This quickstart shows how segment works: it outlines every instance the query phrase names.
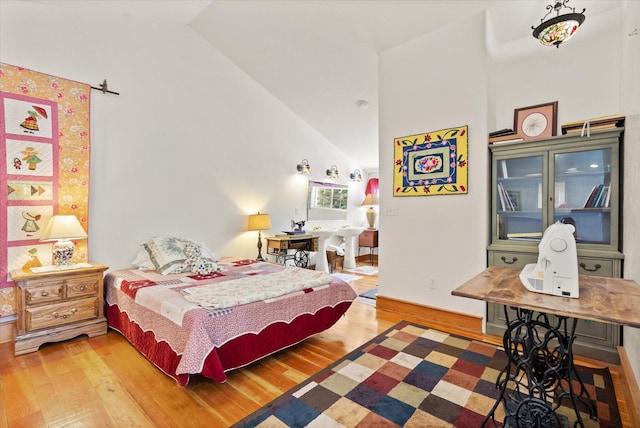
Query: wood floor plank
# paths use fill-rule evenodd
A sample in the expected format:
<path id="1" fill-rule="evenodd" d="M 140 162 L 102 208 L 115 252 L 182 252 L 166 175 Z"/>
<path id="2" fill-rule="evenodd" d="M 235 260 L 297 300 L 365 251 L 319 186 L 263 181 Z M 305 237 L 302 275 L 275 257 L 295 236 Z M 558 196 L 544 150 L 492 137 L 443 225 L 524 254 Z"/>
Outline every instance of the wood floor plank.
<path id="1" fill-rule="evenodd" d="M 4 404 L 7 401 L 5 400 L 3 384 L 1 376 L 0 377 L 0 402 L 4 405 L 0 405 L 0 428 L 7 428 L 8 426 L 8 421 L 7 417 L 6 408 Z"/>
<path id="2" fill-rule="evenodd" d="M 7 420 L 10 426 L 15 421 L 29 419 L 32 415 L 39 414 L 39 411 L 35 393 L 36 389 L 30 381 L 29 377 L 22 371 L 14 371 L 2 375 L 2 380 L 5 400 L 3 404 L 6 408 Z"/>

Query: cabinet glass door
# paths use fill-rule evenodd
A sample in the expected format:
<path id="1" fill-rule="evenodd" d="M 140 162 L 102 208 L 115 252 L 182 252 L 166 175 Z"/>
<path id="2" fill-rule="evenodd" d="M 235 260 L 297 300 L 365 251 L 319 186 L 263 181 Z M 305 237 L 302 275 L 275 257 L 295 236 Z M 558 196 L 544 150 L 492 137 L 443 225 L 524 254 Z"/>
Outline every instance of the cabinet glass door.
<path id="1" fill-rule="evenodd" d="M 540 240 L 543 232 L 543 172 L 545 156 L 541 155 L 505 158 L 496 160 L 497 185 L 495 198 L 497 218 L 497 239 L 502 240 Z"/>
<path id="2" fill-rule="evenodd" d="M 555 221 L 560 221 L 573 224 L 576 228 L 575 234 L 577 243 L 597 244 L 610 244 L 611 240 L 611 149 L 600 149 L 596 150 L 557 153 L 553 154 L 554 182 L 554 197 L 552 206 L 554 211 L 553 217 Z"/>

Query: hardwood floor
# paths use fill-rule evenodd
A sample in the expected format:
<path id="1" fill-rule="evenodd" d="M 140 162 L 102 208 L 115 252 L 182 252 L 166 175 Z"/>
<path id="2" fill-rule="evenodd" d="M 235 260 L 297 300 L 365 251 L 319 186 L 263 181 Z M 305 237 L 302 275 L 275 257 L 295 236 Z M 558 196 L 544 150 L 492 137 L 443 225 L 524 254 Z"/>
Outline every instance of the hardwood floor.
<path id="1" fill-rule="evenodd" d="M 181 388 L 171 379 L 163 374 L 143 357 L 119 334 L 111 330 L 105 335 L 92 338 L 81 337 L 61 343 L 45 345 L 37 352 L 14 357 L 12 343 L 0 343 L 0 428 L 11 427 L 221 427 L 228 426 L 254 411 L 401 320 L 398 315 L 376 310 L 375 306 L 356 300 L 345 316 L 332 328 L 286 350 L 282 351 L 244 368 L 229 372 L 227 383 L 221 384 L 199 377 L 194 377 L 186 388 Z M 377 286 L 377 275 L 362 275 L 361 279 L 351 283 L 358 294 Z M 625 398 L 617 391 L 622 416 L 627 422 Z M 614 381 L 618 390 L 620 382 L 617 370 L 613 366 Z"/>

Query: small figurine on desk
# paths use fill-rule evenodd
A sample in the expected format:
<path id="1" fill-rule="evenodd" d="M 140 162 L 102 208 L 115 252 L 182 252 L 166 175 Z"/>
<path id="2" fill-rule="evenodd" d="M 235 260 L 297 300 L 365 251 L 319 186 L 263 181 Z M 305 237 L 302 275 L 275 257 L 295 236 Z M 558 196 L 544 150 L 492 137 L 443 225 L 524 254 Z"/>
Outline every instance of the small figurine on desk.
<path id="1" fill-rule="evenodd" d="M 303 228 L 306 222 L 307 221 L 303 220 L 296 222 L 293 220 L 291 220 L 291 228 L 293 232 L 302 233 L 304 232 Z"/>

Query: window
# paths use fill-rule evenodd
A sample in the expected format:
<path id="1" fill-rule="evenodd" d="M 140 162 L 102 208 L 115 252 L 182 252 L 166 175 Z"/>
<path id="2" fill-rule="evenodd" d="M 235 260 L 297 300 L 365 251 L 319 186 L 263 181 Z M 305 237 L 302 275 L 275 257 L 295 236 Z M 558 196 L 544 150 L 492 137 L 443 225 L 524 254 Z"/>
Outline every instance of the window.
<path id="1" fill-rule="evenodd" d="M 338 209 L 347 210 L 348 189 L 331 188 L 318 188 L 316 194 L 315 202 L 314 206 L 318 208 L 323 208 Z"/>

